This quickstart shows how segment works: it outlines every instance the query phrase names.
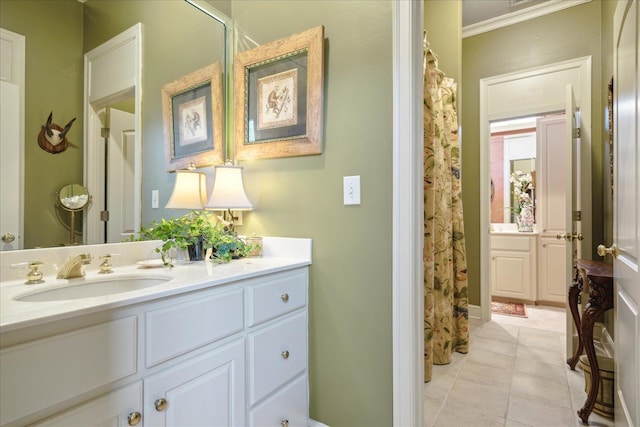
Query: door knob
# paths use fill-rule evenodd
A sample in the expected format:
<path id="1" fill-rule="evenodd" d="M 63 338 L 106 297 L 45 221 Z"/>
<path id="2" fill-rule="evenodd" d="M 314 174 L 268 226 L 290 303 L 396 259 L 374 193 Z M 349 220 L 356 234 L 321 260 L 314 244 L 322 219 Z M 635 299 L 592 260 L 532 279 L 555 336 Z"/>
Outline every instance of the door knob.
<path id="1" fill-rule="evenodd" d="M 571 238 L 572 240 L 576 240 L 582 241 L 584 237 L 582 233 L 574 233 L 576 232 L 572 233 Z"/>
<path id="2" fill-rule="evenodd" d="M 14 241 L 16 236 L 11 233 L 9 231 L 8 233 L 4 233 L 1 238 L 4 243 L 10 243 Z"/>
<path id="3" fill-rule="evenodd" d="M 614 243 L 611 247 L 607 248 L 603 245 L 602 244 L 598 245 L 597 249 L 597 253 L 598 255 L 603 257 L 607 254 L 611 254 L 614 258 L 617 257 L 617 245 Z"/>
<path id="4" fill-rule="evenodd" d="M 565 239 L 563 240 L 571 241 L 572 239 L 572 235 L 569 233 L 559 233 L 556 235 L 556 239 L 560 240 Z"/>
<path id="5" fill-rule="evenodd" d="M 161 411 L 162 411 L 166 408 L 167 404 L 167 403 L 166 399 L 162 398 L 158 398 L 160 399 L 155 400 L 154 405 L 156 410 L 160 412 Z"/>

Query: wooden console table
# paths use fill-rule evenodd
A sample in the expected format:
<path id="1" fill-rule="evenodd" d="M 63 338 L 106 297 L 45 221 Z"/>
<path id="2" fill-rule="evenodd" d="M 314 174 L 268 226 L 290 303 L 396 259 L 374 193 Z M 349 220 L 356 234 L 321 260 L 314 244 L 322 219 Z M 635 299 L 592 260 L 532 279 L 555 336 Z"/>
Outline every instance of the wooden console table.
<path id="1" fill-rule="evenodd" d="M 582 421 L 586 424 L 595 404 L 601 378 L 593 340 L 593 331 L 594 325 L 599 316 L 607 310 L 613 308 L 614 301 L 613 292 L 613 266 L 602 261 L 576 260 L 574 281 L 569 288 L 568 301 L 572 316 L 578 332 L 578 347 L 572 357 L 566 361 L 573 371 L 584 349 L 587 356 L 591 372 L 591 384 L 584 406 L 577 412 Z M 585 281 L 588 287 L 589 299 L 581 320 L 578 308 L 579 296 L 583 289 Z"/>

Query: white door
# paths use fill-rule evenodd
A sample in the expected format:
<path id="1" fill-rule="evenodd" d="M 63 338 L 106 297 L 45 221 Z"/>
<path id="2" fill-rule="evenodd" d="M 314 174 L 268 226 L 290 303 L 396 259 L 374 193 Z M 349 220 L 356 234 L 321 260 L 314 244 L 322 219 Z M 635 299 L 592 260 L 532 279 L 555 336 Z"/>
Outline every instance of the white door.
<path id="1" fill-rule="evenodd" d="M 107 191 L 106 207 L 109 212 L 109 221 L 107 221 L 107 243 L 116 243 L 124 241 L 135 232 L 135 197 L 138 193 L 134 191 L 135 185 L 135 168 L 137 164 L 135 145 L 135 118 L 134 114 L 111 108 L 109 114 L 109 134 L 107 148 L 107 169 L 105 178 Z"/>
<path id="2" fill-rule="evenodd" d="M 640 241 L 640 151 L 638 146 L 639 116 L 640 110 L 638 88 L 640 79 L 638 67 L 638 31 L 639 9 L 638 0 L 619 0 L 614 17 L 614 203 L 614 244 L 618 249 L 613 251 L 614 256 L 615 316 L 615 375 L 616 401 L 615 414 L 617 426 L 640 426 L 640 275 L 639 271 Z"/>
<path id="3" fill-rule="evenodd" d="M 22 216 L 23 212 L 24 124 L 24 75 L 25 53 L 25 37 L 0 28 L 0 158 L 2 162 L 0 169 L 0 251 L 22 249 L 24 241 Z"/>
<path id="4" fill-rule="evenodd" d="M 566 133 L 567 114 L 555 117 L 537 119 L 538 152 L 537 159 L 536 190 L 536 220 L 540 234 L 538 257 L 539 263 L 538 286 L 538 300 L 545 301 L 563 303 L 567 301 L 567 273 L 571 274 L 573 255 L 568 260 L 565 256 L 567 243 L 566 239 L 557 239 L 556 235 L 566 233 L 567 228 L 566 219 L 568 209 L 566 204 L 567 194 L 575 190 L 567 186 L 567 163 L 569 162 Z"/>

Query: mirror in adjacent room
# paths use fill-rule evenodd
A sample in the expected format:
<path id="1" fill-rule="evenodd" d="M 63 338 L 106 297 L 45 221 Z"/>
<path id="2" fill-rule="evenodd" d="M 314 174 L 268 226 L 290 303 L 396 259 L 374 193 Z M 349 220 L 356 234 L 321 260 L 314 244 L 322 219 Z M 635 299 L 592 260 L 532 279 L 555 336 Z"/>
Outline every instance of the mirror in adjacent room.
<path id="1" fill-rule="evenodd" d="M 490 166 L 492 187 L 491 212 L 491 223 L 516 223 L 516 214 L 519 201 L 514 193 L 514 184 L 510 178 L 526 174 L 530 175 L 533 189 L 526 191 L 535 205 L 535 199 L 536 153 L 537 149 L 536 136 L 536 116 L 502 121 L 491 122 L 490 155 Z"/>
<path id="2" fill-rule="evenodd" d="M 169 196 L 174 177 L 163 172 L 163 161 L 161 99 L 160 86 L 205 65 L 220 61 L 226 73 L 225 55 L 230 21 L 207 2 L 199 0 L 190 3 L 183 0 L 165 1 L 160 8 L 155 3 L 142 0 L 60 1 L 36 0 L 28 2 L 3 2 L 0 27 L 25 37 L 26 74 L 22 87 L 24 97 L 16 97 L 22 104 L 11 108 L 24 111 L 16 120 L 19 135 L 11 138 L 11 142 L 22 139 L 22 148 L 15 150 L 15 163 L 25 162 L 11 188 L 2 192 L 2 201 L 7 193 L 18 201 L 18 186 L 23 189 L 24 199 L 16 216 L 23 222 L 22 245 L 0 245 L 9 250 L 27 248 L 57 246 L 68 238 L 68 231 L 60 221 L 52 197 L 64 183 L 81 182 L 88 187 L 88 177 L 105 182 L 105 194 L 96 195 L 90 187 L 93 200 L 84 216 L 111 209 L 110 202 L 120 202 L 116 216 L 127 216 L 123 230 L 133 232 L 140 223 L 161 212 L 151 211 L 150 196 L 153 188 Z M 134 83 L 125 91 L 107 94 L 88 106 L 83 105 L 84 55 L 140 22 L 145 40 L 139 63 L 144 89 Z M 134 115 L 134 125 L 120 125 L 119 137 L 131 148 L 111 149 L 111 155 L 120 150 L 130 155 L 121 157 L 120 173 L 126 178 L 136 177 L 137 191 L 123 181 L 114 182 L 106 170 L 97 177 L 89 167 L 86 144 L 89 120 L 85 108 L 95 112 L 98 128 L 114 128 L 113 118 L 120 113 Z M 68 136 L 71 146 L 61 154 L 49 154 L 39 148 L 35 139 L 48 114 L 53 110 L 58 117 L 78 117 Z M 76 240 L 87 244 L 122 240 L 122 233 L 116 237 L 105 237 L 107 228 L 98 216 L 94 228 L 105 231 L 96 233 L 90 240 L 85 233 Z M 108 186 L 116 187 L 112 196 L 108 197 Z M 222 0 L 215 3 L 224 8 L 228 2 Z M 4 106 L 5 90 L 0 94 Z M 50 68 L 49 63 L 63 64 Z M 139 206 L 136 212 L 132 212 L 135 204 Z M 110 161 L 105 153 L 105 165 Z M 141 187 L 150 182 L 148 189 Z"/>

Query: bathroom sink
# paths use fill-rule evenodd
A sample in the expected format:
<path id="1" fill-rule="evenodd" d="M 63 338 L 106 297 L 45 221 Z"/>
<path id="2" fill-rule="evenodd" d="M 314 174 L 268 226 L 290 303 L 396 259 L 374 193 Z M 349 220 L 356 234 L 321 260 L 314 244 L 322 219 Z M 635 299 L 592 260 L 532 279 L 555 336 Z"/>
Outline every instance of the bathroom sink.
<path id="1" fill-rule="evenodd" d="M 151 287 L 171 280 L 171 277 L 161 276 L 155 276 L 151 277 L 125 277 L 98 279 L 70 285 L 49 289 L 26 293 L 13 298 L 18 301 L 31 302 L 36 302 L 66 300 L 72 300 L 117 294 Z"/>

